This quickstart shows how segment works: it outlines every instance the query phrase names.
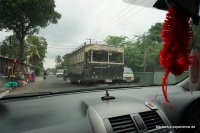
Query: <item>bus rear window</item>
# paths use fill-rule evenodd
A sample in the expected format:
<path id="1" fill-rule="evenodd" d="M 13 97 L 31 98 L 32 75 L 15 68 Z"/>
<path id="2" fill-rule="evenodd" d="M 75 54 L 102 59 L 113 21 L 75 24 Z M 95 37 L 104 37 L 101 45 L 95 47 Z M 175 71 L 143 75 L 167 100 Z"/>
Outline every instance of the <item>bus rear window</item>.
<path id="1" fill-rule="evenodd" d="M 123 54 L 118 52 L 109 52 L 109 62 L 114 63 L 123 63 Z"/>
<path id="2" fill-rule="evenodd" d="M 108 51 L 100 51 L 94 50 L 93 53 L 93 61 L 96 62 L 108 62 Z"/>

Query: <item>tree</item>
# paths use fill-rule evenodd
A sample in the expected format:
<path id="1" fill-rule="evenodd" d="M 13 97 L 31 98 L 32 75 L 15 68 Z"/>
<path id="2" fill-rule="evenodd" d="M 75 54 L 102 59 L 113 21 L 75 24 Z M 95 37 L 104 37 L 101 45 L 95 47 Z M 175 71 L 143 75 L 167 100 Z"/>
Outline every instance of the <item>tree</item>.
<path id="1" fill-rule="evenodd" d="M 152 26 L 151 27 L 148 31 L 146 38 L 147 44 L 147 65 L 150 70 L 159 71 L 163 71 L 163 70 L 159 62 L 159 53 L 163 46 L 161 35 L 162 29 L 162 23 L 157 23 Z"/>
<path id="2" fill-rule="evenodd" d="M 163 46 L 162 43 L 161 35 L 162 23 L 156 23 L 155 25 L 151 26 L 151 27 L 148 31 L 148 32 L 138 37 L 138 40 L 137 40 L 142 54 L 143 59 L 142 68 L 143 66 L 143 71 L 150 71 L 161 70 L 160 64 L 159 61 L 159 52 Z"/>
<path id="3" fill-rule="evenodd" d="M 30 56 L 28 57 L 31 58 L 34 65 L 34 59 L 35 61 L 44 62 L 44 58 L 46 57 L 47 49 L 47 44 L 48 46 L 46 39 L 42 37 L 34 36 L 28 36 L 26 40 L 27 45 L 26 50 L 26 56 Z"/>
<path id="4" fill-rule="evenodd" d="M 29 57 L 30 62 L 32 65 L 31 69 L 36 70 L 34 71 L 38 70 L 37 71 L 36 75 L 38 75 L 43 68 L 43 66 L 44 58 L 46 57 L 47 49 L 47 41 L 43 37 L 33 36 L 28 36 L 26 40 L 25 41 L 25 53 L 26 57 Z M 4 40 L 3 40 L 0 47 L 1 55 L 6 56 L 8 56 L 14 58 L 18 56 L 19 54 L 19 42 L 16 38 L 15 35 L 11 35 L 13 36 L 9 36 Z"/>
<path id="5" fill-rule="evenodd" d="M 140 45 L 139 42 L 130 42 L 132 43 L 128 43 L 124 49 L 124 55 L 125 65 L 132 68 L 132 70 L 136 72 L 136 71 L 139 72 L 137 71 L 142 71 L 143 59 L 143 54 L 141 48 L 138 46 Z"/>
<path id="6" fill-rule="evenodd" d="M 49 73 L 57 74 L 56 73 L 56 68 L 48 68 L 45 70 Z"/>
<path id="7" fill-rule="evenodd" d="M 160 43 L 161 44 L 162 43 L 161 34 L 162 27 L 162 23 L 156 23 L 155 25 L 151 26 L 151 27 L 148 31 L 148 37 L 147 35 L 148 38 L 156 43 Z"/>
<path id="8" fill-rule="evenodd" d="M 1 42 L 0 51 L 0 55 L 7 56 L 13 58 L 15 58 L 19 56 L 19 42 L 16 37 L 15 35 L 10 35 L 12 36 L 8 36 Z"/>
<path id="9" fill-rule="evenodd" d="M 34 36 L 28 36 L 26 40 L 26 51 L 25 55 L 29 57 L 29 60 L 31 64 L 31 70 L 32 68 L 35 72 L 38 76 L 43 69 L 43 65 L 44 59 L 46 57 L 47 49 L 47 44 L 48 46 L 46 39 L 42 37 Z"/>
<path id="10" fill-rule="evenodd" d="M 7 40 L 4 40 L 0 45 L 0 50 L 1 48 L 0 52 L 2 56 L 8 56 L 10 53 L 10 49 L 9 51 L 10 48 L 8 43 Z"/>
<path id="11" fill-rule="evenodd" d="M 161 49 L 163 45 L 162 44 L 162 40 L 160 35 L 161 33 L 162 23 L 156 23 L 155 25 L 151 26 L 151 27 L 148 31 L 148 32 L 141 35 L 136 36 L 136 39 L 128 39 L 127 37 L 121 36 L 108 36 L 105 41 L 109 44 L 114 44 L 116 45 L 124 48 L 124 54 L 125 66 L 131 67 L 134 71 L 150 71 L 161 70 L 161 68 L 159 64 L 159 52 Z"/>
<path id="12" fill-rule="evenodd" d="M 112 45 L 122 47 L 124 47 L 124 45 L 126 41 L 127 37 L 123 36 L 112 36 L 111 35 L 107 36 L 107 38 L 105 40 L 105 41 L 108 45 Z"/>
<path id="13" fill-rule="evenodd" d="M 71 54 L 67 53 L 69 54 L 65 54 L 63 57 L 63 60 L 61 64 L 61 65 L 63 68 L 67 68 L 68 67 L 69 55 Z"/>
<path id="14" fill-rule="evenodd" d="M 47 44 L 48 46 L 46 39 L 42 37 L 36 36 L 28 36 L 26 40 L 27 44 L 27 49 L 26 54 L 30 56 L 36 55 L 37 56 L 43 61 L 43 60 L 46 56 L 47 50 Z"/>
<path id="15" fill-rule="evenodd" d="M 0 29 L 4 29 L 12 31 L 16 34 L 16 38 L 19 40 L 20 48 L 20 52 L 19 58 L 20 60 L 24 60 L 24 40 L 26 35 L 31 35 L 38 32 L 40 28 L 44 28 L 48 26 L 51 23 L 57 23 L 58 19 L 61 19 L 61 15 L 57 12 L 54 10 L 55 6 L 55 4 L 54 0 L 0 0 Z"/>
<path id="16" fill-rule="evenodd" d="M 61 67 L 61 65 L 62 61 L 63 61 L 61 56 L 59 55 L 57 55 L 55 59 L 56 65 L 56 67 Z"/>

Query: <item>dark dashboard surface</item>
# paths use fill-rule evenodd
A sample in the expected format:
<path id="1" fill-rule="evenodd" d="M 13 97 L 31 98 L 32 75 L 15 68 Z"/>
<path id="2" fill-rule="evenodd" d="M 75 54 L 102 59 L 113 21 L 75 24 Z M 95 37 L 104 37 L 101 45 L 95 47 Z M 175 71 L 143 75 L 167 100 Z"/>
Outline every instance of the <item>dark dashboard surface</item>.
<path id="1" fill-rule="evenodd" d="M 105 102 L 105 101 L 101 101 L 101 97 L 105 95 L 105 91 L 96 91 L 77 93 L 66 94 L 58 95 L 54 95 L 35 97 L 26 98 L 26 99 L 21 98 L 9 100 L 9 99 L 0 101 L 0 132 L 50 132 L 78 132 L 82 133 L 84 132 L 88 133 L 93 131 L 87 115 L 88 106 L 93 106 L 93 105 Z M 176 86 L 168 86 L 168 93 L 170 101 L 174 109 L 172 110 L 164 103 L 161 102 L 163 98 L 160 86 L 154 87 L 133 88 L 121 89 L 117 89 L 109 90 L 110 95 L 115 96 L 117 100 L 121 98 L 130 99 L 133 101 L 133 107 L 134 105 L 134 100 L 139 101 L 141 104 L 152 100 L 155 95 L 158 94 L 155 103 L 155 105 L 163 111 L 168 118 L 172 125 L 178 125 L 182 115 L 184 111 L 189 104 L 200 96 L 200 92 L 191 93 L 190 91 L 186 91 L 180 87 Z M 117 111 L 116 109 L 110 109 L 107 114 L 102 115 L 108 115 Z M 106 102 L 111 104 L 116 100 L 107 101 Z M 124 108 L 125 111 L 127 109 L 123 106 L 117 108 Z"/>

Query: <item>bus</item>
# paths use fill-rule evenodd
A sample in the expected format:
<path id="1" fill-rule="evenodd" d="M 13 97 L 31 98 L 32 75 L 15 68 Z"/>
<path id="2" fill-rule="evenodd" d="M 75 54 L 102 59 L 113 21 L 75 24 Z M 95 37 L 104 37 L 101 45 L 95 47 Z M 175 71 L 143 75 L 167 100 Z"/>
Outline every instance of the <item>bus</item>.
<path id="1" fill-rule="evenodd" d="M 84 44 L 84 45 L 77 49 L 69 55 L 68 72 L 69 79 L 72 84 L 77 83 L 94 83 L 98 82 L 111 83 L 117 81 L 121 81 L 123 78 L 124 58 L 124 49 L 119 47 L 103 44 Z"/>

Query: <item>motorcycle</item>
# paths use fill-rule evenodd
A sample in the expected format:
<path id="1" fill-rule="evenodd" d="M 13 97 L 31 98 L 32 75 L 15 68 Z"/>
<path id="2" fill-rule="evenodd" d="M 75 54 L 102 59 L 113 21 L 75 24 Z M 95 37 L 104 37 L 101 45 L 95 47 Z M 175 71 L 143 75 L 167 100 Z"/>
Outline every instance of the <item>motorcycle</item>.
<path id="1" fill-rule="evenodd" d="M 47 76 L 45 74 L 44 76 L 43 74 L 43 78 L 45 81 Z"/>

